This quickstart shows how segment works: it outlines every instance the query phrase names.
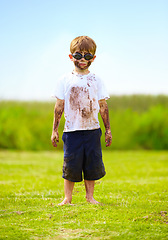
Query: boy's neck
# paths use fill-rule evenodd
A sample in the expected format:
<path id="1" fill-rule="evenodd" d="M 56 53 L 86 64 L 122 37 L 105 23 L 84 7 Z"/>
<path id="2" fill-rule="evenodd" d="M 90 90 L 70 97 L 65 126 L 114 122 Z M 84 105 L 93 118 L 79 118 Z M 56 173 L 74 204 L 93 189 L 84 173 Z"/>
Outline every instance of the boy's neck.
<path id="1" fill-rule="evenodd" d="M 91 72 L 87 69 L 82 70 L 76 67 L 75 66 L 74 72 L 81 75 L 86 75 L 90 73 Z"/>

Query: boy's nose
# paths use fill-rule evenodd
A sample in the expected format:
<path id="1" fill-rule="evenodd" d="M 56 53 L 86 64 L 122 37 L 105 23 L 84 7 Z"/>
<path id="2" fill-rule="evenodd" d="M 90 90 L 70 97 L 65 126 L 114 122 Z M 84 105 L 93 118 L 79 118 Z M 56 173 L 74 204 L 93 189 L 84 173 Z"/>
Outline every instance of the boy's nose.
<path id="1" fill-rule="evenodd" d="M 85 61 L 84 55 L 81 56 L 83 57 L 79 60 L 81 60 Z"/>
<path id="2" fill-rule="evenodd" d="M 82 58 L 80 59 L 85 60 L 84 57 L 85 53 L 83 52 L 81 52 Z"/>

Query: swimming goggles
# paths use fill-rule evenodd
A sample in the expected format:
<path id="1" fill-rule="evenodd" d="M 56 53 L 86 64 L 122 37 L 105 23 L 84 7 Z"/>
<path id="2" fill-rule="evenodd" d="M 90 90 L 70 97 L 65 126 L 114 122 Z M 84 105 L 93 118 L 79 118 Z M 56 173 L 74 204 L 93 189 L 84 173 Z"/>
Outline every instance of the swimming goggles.
<path id="1" fill-rule="evenodd" d="M 84 54 L 84 56 L 80 53 L 77 52 L 71 55 L 77 60 L 79 60 L 83 58 L 86 60 L 90 60 L 93 59 L 94 56 L 92 54 L 88 53 Z"/>

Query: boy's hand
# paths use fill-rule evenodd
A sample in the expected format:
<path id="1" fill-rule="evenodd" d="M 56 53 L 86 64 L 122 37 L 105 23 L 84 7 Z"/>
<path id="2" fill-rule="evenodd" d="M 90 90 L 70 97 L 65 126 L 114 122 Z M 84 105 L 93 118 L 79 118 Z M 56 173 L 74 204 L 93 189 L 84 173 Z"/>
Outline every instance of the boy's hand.
<path id="1" fill-rule="evenodd" d="M 58 131 L 53 131 L 52 134 L 51 138 L 52 144 L 54 147 L 57 147 L 57 143 L 59 142 L 59 135 Z"/>
<path id="2" fill-rule="evenodd" d="M 111 145 L 112 141 L 112 135 L 110 130 L 106 130 L 105 135 L 105 142 L 107 143 L 106 146 L 107 147 L 109 147 Z"/>

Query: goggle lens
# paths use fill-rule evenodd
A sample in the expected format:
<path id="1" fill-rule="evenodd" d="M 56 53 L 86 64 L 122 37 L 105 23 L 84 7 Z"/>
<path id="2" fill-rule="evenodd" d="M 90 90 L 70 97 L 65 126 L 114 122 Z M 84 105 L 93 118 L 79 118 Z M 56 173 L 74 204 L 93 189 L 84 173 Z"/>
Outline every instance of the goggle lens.
<path id="1" fill-rule="evenodd" d="M 74 53 L 72 56 L 77 60 L 79 60 L 83 58 L 86 60 L 90 60 L 93 59 L 93 55 L 89 53 L 86 53 L 84 56 L 80 53 Z"/>

